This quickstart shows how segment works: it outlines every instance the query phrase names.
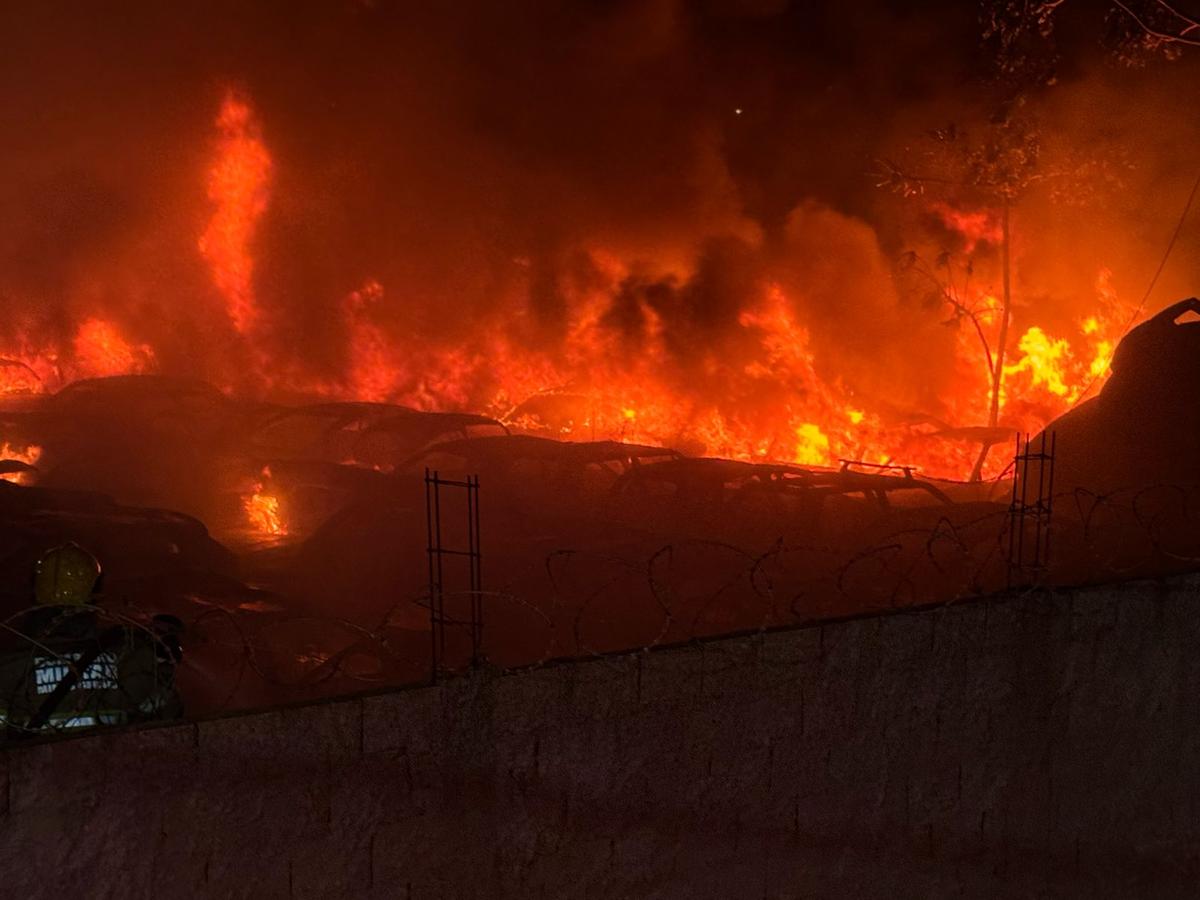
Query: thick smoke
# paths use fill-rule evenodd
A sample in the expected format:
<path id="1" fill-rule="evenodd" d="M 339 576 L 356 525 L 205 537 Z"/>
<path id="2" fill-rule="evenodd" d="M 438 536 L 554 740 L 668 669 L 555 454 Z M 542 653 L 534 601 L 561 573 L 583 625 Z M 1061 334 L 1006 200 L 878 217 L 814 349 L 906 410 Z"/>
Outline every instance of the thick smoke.
<path id="1" fill-rule="evenodd" d="M 807 333 L 819 375 L 875 408 L 941 414 L 939 399 L 957 376 L 945 311 L 897 273 L 897 260 L 912 249 L 928 258 L 962 247 L 921 202 L 878 190 L 869 174 L 880 157 L 920 157 L 927 130 L 951 122 L 982 128 L 995 105 L 971 9 L 946 2 L 916 14 L 909 5 L 878 0 L 849 14 L 843 4 L 709 2 L 408 4 L 379 1 L 317 4 L 123 4 L 121 14 L 38 4 L 8 8 L 0 22 L 0 166 L 0 291 L 7 339 L 68 348 L 81 320 L 111 319 L 133 346 L 150 345 L 160 370 L 201 375 L 238 390 L 281 393 L 347 381 L 356 334 L 376 347 L 394 341 L 409 372 L 392 383 L 404 397 L 440 348 L 457 347 L 482 370 L 495 333 L 513 353 L 542 353 L 559 364 L 582 297 L 608 298 L 596 328 L 612 364 L 636 365 L 655 341 L 664 380 L 694 394 L 720 394 L 728 373 L 755 360 L 739 318 L 765 291 L 777 286 Z M 1034 92 L 1028 109 L 1044 130 L 1044 165 L 1082 173 L 1086 187 L 1034 190 L 1014 211 L 1017 319 L 1037 313 L 1050 329 L 1087 311 L 1104 268 L 1118 297 L 1136 303 L 1175 223 L 1196 164 L 1195 58 L 1134 71 L 1112 66 L 1099 47 L 1082 40 L 1066 49 L 1061 83 Z M 204 184 L 214 151 L 216 110 L 230 90 L 247 99 L 272 159 L 270 201 L 253 238 L 254 292 L 263 312 L 252 346 L 235 328 L 196 243 L 214 214 Z M 1200 261 L 1200 227 L 1192 220 L 1146 312 L 1195 289 Z M 471 391 L 429 390 L 430 403 L 478 403 Z M 995 287 L 997 266 L 984 255 L 977 277 Z M 270 383 L 244 377 L 267 358 Z"/>

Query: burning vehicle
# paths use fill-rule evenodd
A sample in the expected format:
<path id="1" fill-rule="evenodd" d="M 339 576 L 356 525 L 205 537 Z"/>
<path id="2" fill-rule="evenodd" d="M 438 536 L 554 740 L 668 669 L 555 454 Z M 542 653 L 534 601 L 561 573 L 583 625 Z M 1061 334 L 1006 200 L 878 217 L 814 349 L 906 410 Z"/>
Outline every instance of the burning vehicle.
<path id="1" fill-rule="evenodd" d="M 668 448 L 610 441 L 592 442 L 568 442 L 527 435 L 508 435 L 447 442 L 433 445 L 405 460 L 398 468 L 413 475 L 429 468 L 455 474 L 475 473 L 487 478 L 509 496 L 524 490 L 542 494 L 549 493 L 569 502 L 585 502 L 589 495 L 611 488 L 618 478 L 640 468 L 679 458 L 678 452 Z"/>
<path id="2" fill-rule="evenodd" d="M 49 488 L 101 491 L 134 505 L 168 507 L 210 519 L 227 457 L 236 445 L 241 426 L 239 407 L 217 389 L 198 380 L 142 375 L 80 380 L 55 393 L 27 399 L 17 411 L 7 412 L 8 445 L 21 444 L 31 469 L 24 479 Z"/>
<path id="3" fill-rule="evenodd" d="M 435 443 L 478 436 L 507 435 L 506 427 L 490 417 L 475 414 L 430 412 L 383 403 L 323 403 L 276 410 L 249 437 L 249 452 L 266 460 L 296 460 L 358 465 L 389 472 L 414 453 Z"/>
<path id="4" fill-rule="evenodd" d="M 402 467 L 410 455 L 442 441 L 508 434 L 504 426 L 489 417 L 471 414 L 424 412 L 386 404 L 347 403 L 310 405 L 273 410 L 251 433 L 242 451 L 242 478 L 227 493 L 227 531 L 239 531 L 245 537 L 283 538 L 308 534 L 357 495 L 378 491 L 388 492 L 385 476 Z M 247 516 L 240 529 L 235 523 L 237 501 Z"/>

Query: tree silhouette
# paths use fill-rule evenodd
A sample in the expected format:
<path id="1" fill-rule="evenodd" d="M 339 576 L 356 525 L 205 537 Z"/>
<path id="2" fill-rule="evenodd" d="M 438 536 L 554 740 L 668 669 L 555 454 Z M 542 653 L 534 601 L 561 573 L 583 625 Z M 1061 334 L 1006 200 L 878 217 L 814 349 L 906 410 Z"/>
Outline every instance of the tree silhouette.
<path id="1" fill-rule="evenodd" d="M 999 212 L 999 248 L 1002 285 L 999 328 L 994 344 L 988 343 L 980 324 L 980 311 L 963 305 L 952 293 L 945 294 L 957 316 L 970 318 L 984 344 L 990 370 L 989 429 L 997 427 L 1012 306 L 1011 250 L 1012 211 L 1033 184 L 1062 173 L 1047 171 L 1040 167 L 1041 143 L 1039 130 L 1032 118 L 1022 113 L 1020 100 L 1002 106 L 977 138 L 955 124 L 934 130 L 915 160 L 902 164 L 890 159 L 878 160 L 877 186 L 897 192 L 904 197 L 932 196 L 958 206 L 982 204 Z M 971 474 L 971 480 L 979 480 L 991 443 L 984 442 Z"/>
<path id="2" fill-rule="evenodd" d="M 1112 0 L 1105 13 L 1103 41 L 1118 60 L 1131 65 L 1140 65 L 1155 57 L 1176 58 L 1188 47 L 1200 47 L 1200 11 L 1190 12 L 1180 3 L 1163 0 Z M 1031 68 L 1041 68 L 1046 81 L 1053 79 L 1053 53 L 1051 48 L 1057 22 L 1069 0 L 982 0 L 980 12 L 984 41 L 991 45 L 998 68 L 1002 71 L 1011 70 L 1027 76 Z"/>

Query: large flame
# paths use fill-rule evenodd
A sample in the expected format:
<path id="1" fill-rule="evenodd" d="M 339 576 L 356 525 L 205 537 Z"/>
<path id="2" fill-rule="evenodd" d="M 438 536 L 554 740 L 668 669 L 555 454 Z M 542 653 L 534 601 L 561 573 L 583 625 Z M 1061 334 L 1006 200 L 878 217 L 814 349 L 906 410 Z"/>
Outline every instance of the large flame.
<path id="1" fill-rule="evenodd" d="M 246 333 L 254 327 L 259 315 L 253 284 L 254 264 L 251 248 L 258 222 L 268 205 L 271 158 L 260 136 L 258 124 L 249 103 L 231 93 L 226 96 L 216 122 L 220 135 L 217 148 L 217 157 L 208 174 L 208 196 L 215 207 L 214 213 L 198 244 L 200 251 L 209 264 L 215 283 L 225 301 L 229 318 L 239 333 Z"/>
<path id="2" fill-rule="evenodd" d="M 815 343 L 794 296 L 770 274 L 739 300 L 739 312 L 719 337 L 675 335 L 660 306 L 646 295 L 621 290 L 637 278 L 637 262 L 617 251 L 594 245 L 586 254 L 591 280 L 570 294 L 561 340 L 539 344 L 520 328 L 530 313 L 515 299 L 503 316 L 480 322 L 471 336 L 438 344 L 388 327 L 389 311 L 403 299 L 403 288 L 368 279 L 345 295 L 327 334 L 346 340 L 342 374 L 315 373 L 286 348 L 270 349 L 255 288 L 254 237 L 268 204 L 273 163 L 248 100 L 229 93 L 219 109 L 213 162 L 207 172 L 207 195 L 214 208 L 197 242 L 234 330 L 245 336 L 246 377 L 238 383 L 265 394 L 285 388 L 292 395 L 397 402 L 423 409 L 466 409 L 490 413 L 514 428 L 578 440 L 613 439 L 665 445 L 708 455 L 834 467 L 849 461 L 912 466 L 928 475 L 965 478 L 996 429 L 987 430 L 1001 304 L 983 288 L 962 291 L 956 308 L 972 310 L 969 320 L 957 315 L 952 353 L 955 376 L 928 415 L 889 406 L 844 384 L 828 363 L 838 347 Z M 1080 401 L 1104 378 L 1126 317 L 1104 271 L 1092 291 L 1094 300 L 1070 329 L 1029 321 L 1029 310 L 1005 349 L 999 427 L 1033 432 Z M 0 392 L 53 390 L 76 378 L 156 370 L 155 348 L 132 339 L 114 321 L 89 315 L 60 347 L 23 333 L 0 350 Z M 995 210 L 965 210 L 934 204 L 929 211 L 970 250 L 1000 240 Z M 286 534 L 278 499 L 260 483 L 243 501 L 254 528 L 266 534 Z M 1007 462 L 997 450 L 982 469 L 985 476 L 1000 473 Z M 674 261 L 675 284 L 688 277 L 685 264 Z"/>
<path id="3" fill-rule="evenodd" d="M 76 379 L 151 372 L 156 368 L 155 352 L 149 344 L 131 342 L 114 322 L 97 317 L 88 317 L 77 326 L 71 339 L 62 348 L 36 340 L 28 333 L 23 332 L 5 348 L 0 351 L 0 395 L 9 394 L 40 393 L 55 390 Z"/>
<path id="4" fill-rule="evenodd" d="M 941 426 L 903 421 L 868 408 L 839 383 L 820 377 L 817 353 L 781 287 L 772 284 L 741 312 L 737 340 L 754 348 L 751 362 L 732 369 L 715 352 L 701 367 L 726 392 L 704 403 L 672 381 L 658 318 L 650 307 L 639 310 L 646 323 L 640 358 L 632 363 L 617 351 L 601 324 L 611 312 L 612 294 L 602 292 L 579 303 L 568 328 L 569 340 L 557 355 L 534 356 L 513 346 L 503 334 L 491 338 L 484 353 L 459 346 L 441 353 L 413 352 L 364 318 L 385 299 L 384 287 L 373 280 L 349 296 L 345 306 L 350 323 L 350 371 L 346 384 L 325 387 L 333 395 L 402 402 L 423 408 L 474 407 L 488 411 L 519 430 L 551 433 L 570 440 L 613 439 L 680 446 L 711 455 L 832 467 L 847 461 L 906 464 L 935 476 L 964 477 L 971 468 L 978 444 L 931 439 L 931 433 L 986 422 L 992 369 L 987 350 L 972 329 L 962 328 L 957 346 L 958 381 L 947 405 L 955 419 Z M 1117 330 L 1114 319 L 1098 312 L 1081 321 L 1071 337 L 1054 337 L 1037 325 L 1029 326 L 1009 350 L 1001 396 L 1001 423 L 1012 428 L 1034 431 L 1081 399 L 1096 377 L 1105 373 Z M 998 474 L 1008 462 L 997 453 L 988 462 L 984 474 Z M 548 417 L 537 412 L 539 396 L 548 398 L 559 414 Z M 983 323 L 995 333 L 998 312 Z M 994 310 L 998 305 L 981 296 L 981 306 Z"/>

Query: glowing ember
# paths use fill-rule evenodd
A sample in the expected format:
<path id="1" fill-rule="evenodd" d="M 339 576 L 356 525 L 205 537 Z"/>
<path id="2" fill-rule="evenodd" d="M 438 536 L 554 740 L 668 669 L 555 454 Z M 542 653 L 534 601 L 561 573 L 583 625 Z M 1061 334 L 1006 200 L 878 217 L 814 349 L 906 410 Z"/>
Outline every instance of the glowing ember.
<path id="1" fill-rule="evenodd" d="M 249 104 L 231 94 L 225 98 L 216 122 L 220 135 L 217 160 L 208 173 L 208 196 L 216 208 L 207 228 L 199 241 L 199 249 L 209 264 L 215 282 L 226 303 L 228 314 L 238 332 L 245 333 L 252 328 L 259 314 L 253 288 L 253 261 L 250 250 L 258 221 L 267 208 L 269 196 L 268 187 L 272 165 L 271 158 L 259 135 L 259 128 Z"/>
<path id="2" fill-rule="evenodd" d="M 258 533 L 271 536 L 287 536 L 288 528 L 282 517 L 280 502 L 277 496 L 266 493 L 264 481 L 254 483 L 253 492 L 243 497 L 243 504 L 250 526 Z M 271 476 L 270 467 L 265 467 L 262 473 L 264 480 L 269 480 Z"/>

